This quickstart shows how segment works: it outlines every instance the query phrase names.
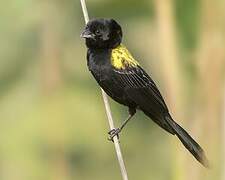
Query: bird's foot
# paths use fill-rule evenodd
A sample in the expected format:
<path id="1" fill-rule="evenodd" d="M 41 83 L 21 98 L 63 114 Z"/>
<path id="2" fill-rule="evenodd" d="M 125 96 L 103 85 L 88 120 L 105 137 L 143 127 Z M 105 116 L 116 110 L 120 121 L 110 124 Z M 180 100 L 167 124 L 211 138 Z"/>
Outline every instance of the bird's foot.
<path id="1" fill-rule="evenodd" d="M 114 142 L 113 139 L 116 135 L 119 140 L 119 134 L 121 131 L 121 129 L 119 128 L 115 128 L 117 129 L 113 129 L 108 132 L 109 136 L 108 140 Z"/>

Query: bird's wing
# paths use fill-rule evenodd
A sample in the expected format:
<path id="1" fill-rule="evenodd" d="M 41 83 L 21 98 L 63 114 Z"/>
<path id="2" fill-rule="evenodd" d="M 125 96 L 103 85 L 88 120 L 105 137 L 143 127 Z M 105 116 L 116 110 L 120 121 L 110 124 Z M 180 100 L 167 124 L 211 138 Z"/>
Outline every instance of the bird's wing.
<path id="1" fill-rule="evenodd" d="M 154 103 L 158 108 L 158 106 L 164 109 L 168 109 L 164 101 L 162 96 L 159 91 L 156 85 L 150 77 L 140 66 L 135 66 L 137 67 L 129 67 L 125 69 L 114 69 L 115 74 L 117 79 L 123 86 L 126 90 L 127 95 L 134 100 L 136 99 L 136 102 L 140 102 L 137 104 L 142 105 L 141 100 L 146 101 L 150 100 L 154 102 Z M 137 100 L 132 93 L 132 92 L 136 92 L 135 94 L 139 93 L 141 95 L 137 96 L 142 99 Z"/>
<path id="2" fill-rule="evenodd" d="M 159 91 L 156 85 L 150 77 L 140 66 L 135 66 L 137 67 L 130 67 L 123 69 L 118 69 L 114 68 L 114 75 L 119 84 L 121 84 L 125 90 L 124 91 L 129 99 L 136 103 L 143 112 L 150 117 L 159 125 L 164 129 L 172 133 L 173 132 L 166 122 L 165 123 L 164 116 L 168 113 L 168 109 L 164 101 L 162 96 Z"/>
<path id="3" fill-rule="evenodd" d="M 168 113 L 168 109 L 164 101 L 162 96 L 159 91 L 156 85 L 150 77 L 140 66 L 132 67 L 131 66 L 124 69 L 118 69 L 114 68 L 114 75 L 118 83 L 116 83 L 122 85 L 128 99 L 136 103 L 139 108 L 146 114 L 152 118 L 155 122 L 168 131 L 169 131 L 165 124 L 164 123 L 164 116 Z"/>

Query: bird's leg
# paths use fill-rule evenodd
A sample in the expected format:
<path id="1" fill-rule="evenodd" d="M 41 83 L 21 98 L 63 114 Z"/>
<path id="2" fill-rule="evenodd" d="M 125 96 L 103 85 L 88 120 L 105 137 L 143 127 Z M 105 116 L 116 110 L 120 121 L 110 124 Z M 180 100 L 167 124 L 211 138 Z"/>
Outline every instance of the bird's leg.
<path id="1" fill-rule="evenodd" d="M 108 139 L 108 140 L 113 141 L 114 136 L 118 136 L 118 140 L 119 138 L 119 134 L 129 121 L 134 115 L 136 113 L 136 109 L 134 108 L 129 108 L 129 115 L 119 128 L 116 128 L 109 131 L 108 133 L 110 136 Z"/>

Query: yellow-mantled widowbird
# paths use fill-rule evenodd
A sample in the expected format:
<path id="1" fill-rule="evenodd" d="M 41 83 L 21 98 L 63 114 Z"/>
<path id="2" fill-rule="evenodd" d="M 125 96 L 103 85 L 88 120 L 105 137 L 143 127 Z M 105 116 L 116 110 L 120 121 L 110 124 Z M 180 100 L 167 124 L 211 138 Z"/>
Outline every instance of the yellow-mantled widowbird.
<path id="1" fill-rule="evenodd" d="M 129 115 L 120 128 L 115 129 L 109 132 L 111 141 L 115 135 L 118 135 L 127 123 L 136 112 L 136 110 L 140 110 L 162 128 L 171 134 L 177 136 L 183 144 L 200 163 L 206 167 L 210 166 L 203 150 L 197 142 L 179 125 L 174 121 L 170 114 L 167 106 L 163 98 L 156 85 L 151 78 L 134 58 L 125 46 L 121 44 L 122 38 L 122 30 L 120 25 L 113 19 L 108 19 L 101 18 L 90 20 L 87 24 L 81 35 L 86 41 L 86 45 L 88 49 L 87 54 L 87 64 L 90 71 L 101 88 L 113 99 L 117 102 L 128 107 Z"/>

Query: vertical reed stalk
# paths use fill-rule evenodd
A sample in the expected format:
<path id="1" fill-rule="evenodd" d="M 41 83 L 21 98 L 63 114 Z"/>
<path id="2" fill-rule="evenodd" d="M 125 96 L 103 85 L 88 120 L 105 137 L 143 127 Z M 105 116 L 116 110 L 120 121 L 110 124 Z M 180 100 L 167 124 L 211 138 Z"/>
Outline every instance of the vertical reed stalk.
<path id="1" fill-rule="evenodd" d="M 128 176 L 126 170 L 120 147 L 118 137 L 116 136 L 114 136 L 113 141 L 114 139 L 114 144 L 118 160 L 120 167 L 121 172 L 123 179 L 124 180 L 128 180 Z M 103 101 L 104 101 L 105 109 L 106 111 L 109 124 L 111 130 L 114 129 L 114 124 L 111 112 L 110 107 L 108 100 L 108 98 L 106 94 L 103 89 L 101 89 L 102 93 Z M 80 0 L 84 17 L 86 25 L 89 20 L 88 12 L 87 9 L 86 5 L 85 0 Z"/>

